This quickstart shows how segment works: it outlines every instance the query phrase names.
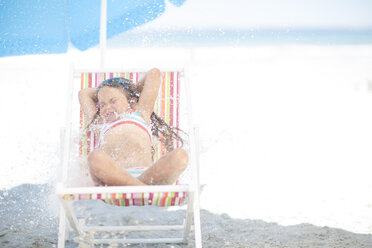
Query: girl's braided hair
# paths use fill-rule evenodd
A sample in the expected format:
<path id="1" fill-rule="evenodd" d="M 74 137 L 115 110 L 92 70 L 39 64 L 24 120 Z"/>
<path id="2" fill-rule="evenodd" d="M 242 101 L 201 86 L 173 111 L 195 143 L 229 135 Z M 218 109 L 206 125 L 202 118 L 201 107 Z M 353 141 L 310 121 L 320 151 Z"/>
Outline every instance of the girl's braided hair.
<path id="1" fill-rule="evenodd" d="M 159 138 L 160 142 L 164 144 L 167 152 L 169 152 L 175 149 L 175 141 L 179 141 L 183 146 L 183 139 L 180 137 L 179 132 L 185 133 L 181 129 L 169 125 L 153 111 L 150 118 L 151 120 L 151 127 L 152 135 Z M 131 80 L 124 78 L 120 77 L 118 78 L 113 78 L 103 81 L 99 87 L 97 88 L 98 90 L 105 86 L 117 88 L 122 89 L 126 95 L 129 103 L 131 105 L 138 102 L 140 95 L 141 91 L 139 86 L 134 84 Z M 98 110 L 92 122 L 93 123 L 95 119 L 99 116 L 100 111 L 98 106 Z"/>

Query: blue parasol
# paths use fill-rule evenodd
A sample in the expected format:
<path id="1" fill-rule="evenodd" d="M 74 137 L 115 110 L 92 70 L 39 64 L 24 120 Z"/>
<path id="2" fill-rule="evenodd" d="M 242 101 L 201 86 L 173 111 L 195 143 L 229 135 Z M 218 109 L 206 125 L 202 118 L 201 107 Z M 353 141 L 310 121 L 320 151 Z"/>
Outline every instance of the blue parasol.
<path id="1" fill-rule="evenodd" d="M 101 5 L 100 0 L 67 0 L 63 1 L 59 0 L 2 0 L 0 3 L 0 57 L 31 54 L 44 54 L 63 53 L 67 52 L 69 43 L 80 50 L 85 50 L 99 44 L 100 20 L 100 9 Z M 109 38 L 155 19 L 165 11 L 165 0 L 107 0 L 107 38 Z M 177 6 L 181 6 L 186 0 L 170 0 L 168 1 Z"/>

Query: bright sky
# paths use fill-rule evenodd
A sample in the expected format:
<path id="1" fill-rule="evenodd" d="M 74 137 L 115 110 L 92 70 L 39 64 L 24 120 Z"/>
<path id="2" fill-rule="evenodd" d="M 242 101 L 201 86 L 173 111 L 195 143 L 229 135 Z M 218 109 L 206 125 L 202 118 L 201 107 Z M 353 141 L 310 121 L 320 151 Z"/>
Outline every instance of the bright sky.
<path id="1" fill-rule="evenodd" d="M 372 28 L 372 0 L 187 0 L 180 8 L 167 3 L 167 7 L 165 13 L 155 20 L 143 26 L 143 28 L 214 28 L 218 27 L 225 28 L 312 28 Z"/>

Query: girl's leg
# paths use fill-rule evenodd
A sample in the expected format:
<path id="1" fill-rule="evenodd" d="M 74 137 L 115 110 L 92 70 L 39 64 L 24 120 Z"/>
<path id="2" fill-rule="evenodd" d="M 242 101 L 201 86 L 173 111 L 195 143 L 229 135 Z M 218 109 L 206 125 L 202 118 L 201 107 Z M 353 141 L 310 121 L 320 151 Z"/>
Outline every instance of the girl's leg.
<path id="1" fill-rule="evenodd" d="M 179 148 L 167 154 L 161 158 L 151 167 L 144 172 L 138 179 L 147 184 L 157 185 L 162 184 L 173 184 L 177 180 L 180 175 L 186 168 L 188 164 L 188 155 L 186 151 L 180 148 Z"/>
<path id="2" fill-rule="evenodd" d="M 90 172 L 95 183 L 100 185 L 117 186 L 131 186 L 146 185 L 136 178 L 131 175 L 126 171 L 119 167 L 108 155 L 101 151 L 95 150 L 89 154 L 88 159 L 89 164 Z"/>

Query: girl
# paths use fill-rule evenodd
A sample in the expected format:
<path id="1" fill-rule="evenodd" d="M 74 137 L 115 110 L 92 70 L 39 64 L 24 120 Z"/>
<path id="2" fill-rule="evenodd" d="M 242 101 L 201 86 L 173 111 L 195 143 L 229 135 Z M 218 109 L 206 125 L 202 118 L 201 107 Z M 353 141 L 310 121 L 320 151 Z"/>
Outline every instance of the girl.
<path id="1" fill-rule="evenodd" d="M 156 68 L 149 71 L 143 79 L 136 86 L 129 80 L 122 78 L 114 78 L 103 81 L 99 87 L 84 89 L 79 92 L 79 100 L 81 108 L 91 124 L 90 126 L 99 126 L 99 146 L 88 155 L 88 163 L 91 176 L 96 185 L 105 185 L 112 186 L 127 185 L 125 186 L 160 184 L 173 184 L 187 167 L 188 157 L 186 151 L 181 148 L 173 150 L 172 139 L 182 140 L 173 129 L 152 112 L 161 82 L 161 72 Z M 162 132 L 163 142 L 169 152 L 154 164 L 152 157 L 152 134 L 159 136 Z"/>

